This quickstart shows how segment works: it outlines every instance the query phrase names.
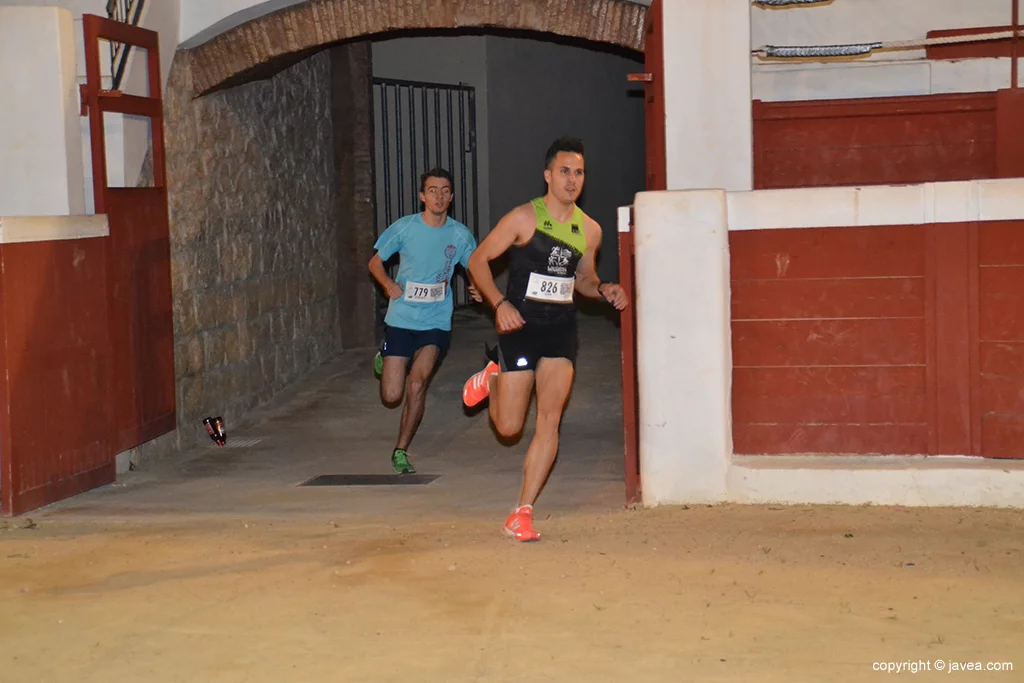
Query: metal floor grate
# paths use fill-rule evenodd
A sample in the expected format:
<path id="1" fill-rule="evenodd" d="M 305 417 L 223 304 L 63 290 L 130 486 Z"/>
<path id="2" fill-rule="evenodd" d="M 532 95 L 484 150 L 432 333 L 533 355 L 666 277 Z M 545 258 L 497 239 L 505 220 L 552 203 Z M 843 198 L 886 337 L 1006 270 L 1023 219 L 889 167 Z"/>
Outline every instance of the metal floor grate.
<path id="1" fill-rule="evenodd" d="M 257 445 L 263 440 L 261 437 L 241 438 L 233 438 L 229 435 L 225 446 L 221 447 L 214 443 L 210 443 L 208 447 L 213 449 L 226 448 L 232 449 L 247 448 Z"/>
<path id="2" fill-rule="evenodd" d="M 298 485 L 301 486 L 404 486 L 429 484 L 438 479 L 441 475 L 410 474 L 330 474 L 314 477 Z"/>

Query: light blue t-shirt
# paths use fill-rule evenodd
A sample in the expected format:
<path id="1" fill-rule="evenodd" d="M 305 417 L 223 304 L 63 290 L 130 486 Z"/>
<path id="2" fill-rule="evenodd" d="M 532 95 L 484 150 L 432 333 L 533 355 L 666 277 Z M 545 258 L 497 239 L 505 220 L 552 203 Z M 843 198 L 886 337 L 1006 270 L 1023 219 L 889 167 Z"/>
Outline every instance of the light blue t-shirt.
<path id="1" fill-rule="evenodd" d="M 390 301 L 385 321 L 390 326 L 413 330 L 451 329 L 453 302 L 450 283 L 456 262 L 468 269 L 468 261 L 476 246 L 475 238 L 465 225 L 449 217 L 442 227 L 431 227 L 423 222 L 421 214 L 414 214 L 398 219 L 380 235 L 374 247 L 384 262 L 397 252 L 400 256 L 400 264 L 395 280 L 405 291 L 409 282 L 424 285 L 446 283 L 444 300 L 434 302 L 410 301 L 404 297 Z"/>

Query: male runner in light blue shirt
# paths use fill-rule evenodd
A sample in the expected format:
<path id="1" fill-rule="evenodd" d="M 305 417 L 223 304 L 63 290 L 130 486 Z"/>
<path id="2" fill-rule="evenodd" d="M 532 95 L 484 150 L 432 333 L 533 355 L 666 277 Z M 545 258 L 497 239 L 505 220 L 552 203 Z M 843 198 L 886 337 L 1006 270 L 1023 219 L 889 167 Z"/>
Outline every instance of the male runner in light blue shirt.
<path id="1" fill-rule="evenodd" d="M 375 361 L 375 367 L 381 376 L 381 398 L 390 407 L 396 407 L 405 398 L 398 440 L 391 457 L 392 467 L 400 474 L 416 472 L 409 461 L 407 450 L 423 416 L 426 388 L 438 362 L 449 346 L 453 304 L 450 284 L 455 264 L 468 268 L 468 261 L 476 246 L 475 238 L 465 225 L 449 217 L 447 211 L 453 196 L 452 176 L 446 169 L 436 168 L 422 174 L 420 197 L 425 211 L 398 219 L 382 233 L 375 244 L 376 253 L 369 263 L 369 271 L 384 290 L 390 301 L 385 321 L 386 331 L 384 344 Z M 400 254 L 400 264 L 395 280 L 390 279 L 383 264 L 396 253 Z"/>

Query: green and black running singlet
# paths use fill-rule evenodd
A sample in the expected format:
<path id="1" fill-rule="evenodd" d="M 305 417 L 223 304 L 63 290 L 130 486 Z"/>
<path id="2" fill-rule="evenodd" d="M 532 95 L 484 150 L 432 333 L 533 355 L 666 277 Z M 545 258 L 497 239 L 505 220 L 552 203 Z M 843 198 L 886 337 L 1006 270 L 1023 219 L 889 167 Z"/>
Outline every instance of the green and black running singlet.
<path id="1" fill-rule="evenodd" d="M 517 308 L 527 323 L 555 323 L 575 321 L 575 306 L 573 300 L 575 277 L 578 263 L 586 249 L 583 211 L 576 205 L 568 222 L 558 222 L 548 210 L 542 197 L 531 201 L 536 217 L 536 231 L 526 244 L 512 247 L 509 252 L 509 277 L 506 296 Z"/>

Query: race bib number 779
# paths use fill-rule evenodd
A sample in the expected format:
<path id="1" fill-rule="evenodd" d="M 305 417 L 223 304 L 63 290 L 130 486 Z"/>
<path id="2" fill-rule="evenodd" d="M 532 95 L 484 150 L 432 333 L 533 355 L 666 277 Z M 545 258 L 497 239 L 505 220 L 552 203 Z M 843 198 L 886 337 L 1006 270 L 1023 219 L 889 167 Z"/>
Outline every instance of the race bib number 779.
<path id="1" fill-rule="evenodd" d="M 416 283 L 411 281 L 406 283 L 404 290 L 404 299 L 409 302 L 426 303 L 436 303 L 444 300 L 446 292 L 446 283 L 426 284 Z"/>

